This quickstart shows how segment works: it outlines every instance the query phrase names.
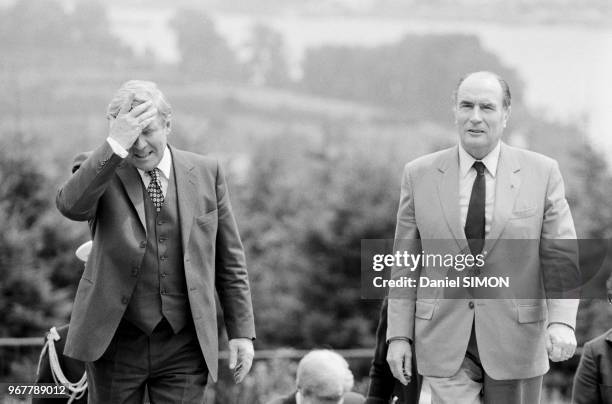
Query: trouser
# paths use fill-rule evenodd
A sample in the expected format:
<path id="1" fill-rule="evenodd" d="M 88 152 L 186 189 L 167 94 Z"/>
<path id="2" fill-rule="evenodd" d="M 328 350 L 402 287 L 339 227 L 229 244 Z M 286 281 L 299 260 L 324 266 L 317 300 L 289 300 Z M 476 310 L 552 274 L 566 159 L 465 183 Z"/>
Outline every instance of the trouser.
<path id="1" fill-rule="evenodd" d="M 478 353 L 474 327 L 473 325 L 466 355 L 458 372 L 450 377 L 433 377 L 425 376 L 423 380 L 428 382 L 431 388 L 432 398 L 431 404 L 536 404 L 540 402 L 541 391 L 543 376 L 524 379 L 496 380 L 490 377 L 483 369 Z"/>
<path id="2" fill-rule="evenodd" d="M 208 375 L 208 370 L 199 345 L 195 329 L 192 322 L 176 334 L 164 318 L 149 336 L 134 325 L 124 319 L 120 324 L 108 348 L 99 360 L 86 363 L 89 390 L 88 403 L 135 403 L 139 404 L 143 402 L 146 387 L 150 403 L 202 403 L 204 399 L 204 390 Z"/>

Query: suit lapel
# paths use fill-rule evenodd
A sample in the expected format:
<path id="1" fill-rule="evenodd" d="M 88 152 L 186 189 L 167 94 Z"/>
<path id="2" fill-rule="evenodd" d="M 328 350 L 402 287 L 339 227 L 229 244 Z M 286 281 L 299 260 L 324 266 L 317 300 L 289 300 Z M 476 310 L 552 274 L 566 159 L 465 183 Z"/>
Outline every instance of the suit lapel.
<path id="1" fill-rule="evenodd" d="M 495 203 L 493 211 L 493 218 L 489 234 L 485 241 L 484 251 L 490 252 L 493 247 L 499 238 L 511 215 L 521 185 L 520 170 L 520 165 L 512 149 L 502 142 L 496 178 Z"/>
<path id="2" fill-rule="evenodd" d="M 198 191 L 197 182 L 193 171 L 195 167 L 188 161 L 180 150 L 171 148 L 172 158 L 176 183 L 179 217 L 183 250 L 187 250 L 187 245 L 193 222 L 194 213 L 196 208 L 198 197 Z"/>
<path id="3" fill-rule="evenodd" d="M 468 247 L 464 231 L 461 227 L 460 222 L 460 213 L 458 200 L 459 198 L 459 170 L 458 147 L 452 147 L 445 156 L 442 157 L 438 167 L 440 174 L 440 178 L 438 182 L 438 196 L 441 204 L 445 219 L 453 237 L 462 251 Z"/>
<path id="4" fill-rule="evenodd" d="M 142 182 L 139 174 L 136 168 L 128 164 L 122 164 L 116 171 L 125 189 L 128 196 L 136 211 L 145 232 L 146 234 L 146 224 Z"/>

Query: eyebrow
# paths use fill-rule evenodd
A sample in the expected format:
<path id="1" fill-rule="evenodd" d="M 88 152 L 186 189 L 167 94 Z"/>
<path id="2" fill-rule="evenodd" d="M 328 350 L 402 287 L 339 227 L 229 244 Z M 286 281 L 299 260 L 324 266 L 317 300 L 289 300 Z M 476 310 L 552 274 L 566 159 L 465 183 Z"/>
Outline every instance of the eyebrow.
<path id="1" fill-rule="evenodd" d="M 459 102 L 459 106 L 473 106 L 477 104 L 482 108 L 484 107 L 496 109 L 497 107 L 495 103 L 487 102 L 475 102 L 466 100 L 462 100 L 460 101 Z"/>

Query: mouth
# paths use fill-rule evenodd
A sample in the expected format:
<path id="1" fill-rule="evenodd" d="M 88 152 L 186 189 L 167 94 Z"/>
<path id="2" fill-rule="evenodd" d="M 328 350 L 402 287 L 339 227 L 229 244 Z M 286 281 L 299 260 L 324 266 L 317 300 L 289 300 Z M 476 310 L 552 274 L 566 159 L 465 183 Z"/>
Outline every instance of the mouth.
<path id="1" fill-rule="evenodd" d="M 145 159 L 149 157 L 153 152 L 154 151 L 142 152 L 135 152 L 137 151 L 133 152 L 133 156 L 138 159 Z"/>
<path id="2" fill-rule="evenodd" d="M 471 128 L 466 130 L 466 133 L 474 136 L 478 136 L 481 135 L 486 134 L 486 131 L 482 129 Z"/>

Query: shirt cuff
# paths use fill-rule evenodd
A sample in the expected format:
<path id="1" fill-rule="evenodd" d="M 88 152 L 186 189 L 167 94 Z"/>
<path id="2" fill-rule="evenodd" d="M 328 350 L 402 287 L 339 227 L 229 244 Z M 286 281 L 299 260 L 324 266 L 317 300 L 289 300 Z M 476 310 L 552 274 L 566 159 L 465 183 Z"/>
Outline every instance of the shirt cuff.
<path id="1" fill-rule="evenodd" d="M 392 341 L 399 340 L 407 341 L 410 345 L 412 345 L 412 341 L 410 338 L 401 336 L 396 336 L 391 338 L 390 337 L 387 341 L 387 344 L 391 343 Z"/>
<path id="2" fill-rule="evenodd" d="M 561 322 L 555 321 L 557 322 L 551 322 L 547 325 L 547 329 L 550 325 L 556 324 L 560 324 L 564 325 L 568 327 L 573 331 L 575 332 L 574 326 L 573 328 L 571 325 Z"/>
<path id="3" fill-rule="evenodd" d="M 126 150 L 115 140 L 109 137 L 108 136 L 106 140 L 109 145 L 115 154 L 122 158 L 126 158 L 129 154 L 127 150 Z"/>

